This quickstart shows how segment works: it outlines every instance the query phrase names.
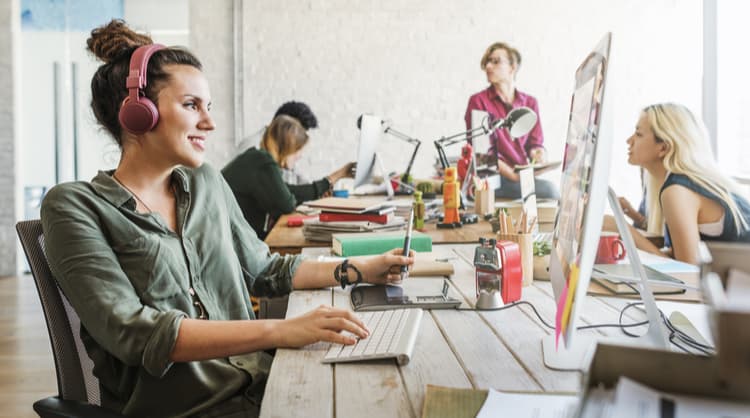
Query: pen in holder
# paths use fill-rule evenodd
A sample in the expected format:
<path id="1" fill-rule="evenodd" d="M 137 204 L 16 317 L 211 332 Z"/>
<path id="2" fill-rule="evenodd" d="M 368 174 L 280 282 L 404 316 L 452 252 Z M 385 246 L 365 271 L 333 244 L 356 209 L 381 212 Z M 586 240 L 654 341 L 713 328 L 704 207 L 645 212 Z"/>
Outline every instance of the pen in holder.
<path id="1" fill-rule="evenodd" d="M 518 244 L 521 255 L 521 262 L 523 279 L 522 280 L 522 286 L 524 287 L 532 284 L 533 278 L 533 265 L 534 261 L 533 254 L 533 236 L 529 233 L 497 233 L 497 239 L 500 240 L 512 241 Z"/>

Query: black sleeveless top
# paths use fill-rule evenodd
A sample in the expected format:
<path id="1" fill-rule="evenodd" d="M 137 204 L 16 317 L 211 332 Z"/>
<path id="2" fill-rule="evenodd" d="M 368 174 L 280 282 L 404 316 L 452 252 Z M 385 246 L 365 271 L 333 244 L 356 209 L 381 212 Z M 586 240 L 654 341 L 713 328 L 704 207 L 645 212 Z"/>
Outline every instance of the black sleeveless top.
<path id="1" fill-rule="evenodd" d="M 706 241 L 743 242 L 750 242 L 750 229 L 747 229 L 738 231 L 735 221 L 728 204 L 717 195 L 696 183 L 684 175 L 671 173 L 667 177 L 660 191 L 660 198 L 662 193 L 667 187 L 677 184 L 685 187 L 720 204 L 725 212 L 722 233 L 718 236 L 710 236 L 700 233 L 700 239 Z M 736 194 L 732 193 L 732 197 L 739 209 L 741 217 L 750 225 L 750 203 L 744 198 Z M 671 240 L 668 226 L 665 224 L 665 246 L 671 246 Z"/>

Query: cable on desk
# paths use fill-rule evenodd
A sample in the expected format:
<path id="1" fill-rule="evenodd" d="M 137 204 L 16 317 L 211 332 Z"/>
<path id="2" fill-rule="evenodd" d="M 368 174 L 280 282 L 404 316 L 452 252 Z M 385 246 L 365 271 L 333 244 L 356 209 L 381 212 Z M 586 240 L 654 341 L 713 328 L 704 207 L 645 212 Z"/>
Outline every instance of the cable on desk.
<path id="1" fill-rule="evenodd" d="M 681 344 L 683 344 L 705 355 L 710 355 L 714 353 L 715 348 L 711 346 L 700 343 L 690 336 L 673 325 L 660 309 L 660 317 L 670 332 L 669 341 L 684 352 L 692 353 Z M 643 302 L 633 302 L 627 304 L 620 312 L 618 323 L 614 324 L 599 324 L 579 326 L 575 330 L 583 330 L 601 328 L 619 328 L 627 336 L 634 338 L 638 338 L 642 336 L 630 332 L 626 329 L 649 324 L 648 320 L 632 323 L 623 323 L 625 312 L 632 307 L 643 305 Z M 547 322 L 540 314 L 536 308 L 531 302 L 525 301 L 518 301 L 493 309 L 479 310 L 472 308 L 460 308 L 456 310 L 482 312 L 499 311 L 522 305 L 528 305 L 542 324 L 550 329 L 555 329 L 555 326 Z"/>
<path id="2" fill-rule="evenodd" d="M 479 310 L 474 308 L 465 309 L 467 308 L 459 309 L 457 310 L 471 311 L 475 311 L 479 312 L 486 311 L 488 312 L 493 311 L 499 311 L 507 309 L 513 307 L 521 305 L 529 305 L 541 323 L 547 327 L 551 329 L 555 329 L 555 326 L 550 324 L 544 320 L 537 310 L 535 306 L 531 303 L 527 301 L 517 301 L 497 308 L 491 309 L 483 309 Z"/>
<path id="3" fill-rule="evenodd" d="M 664 314 L 660 309 L 659 311 L 660 315 L 665 325 L 670 332 L 668 338 L 670 342 L 683 351 L 687 353 L 692 353 L 681 344 L 683 344 L 705 355 L 711 355 L 715 352 L 715 348 L 712 346 L 700 343 L 689 335 L 676 327 Z M 632 302 L 624 307 L 620 314 L 620 319 L 621 321 L 625 311 L 632 307 L 643 305 L 643 302 Z M 623 333 L 631 337 L 641 337 L 638 335 L 629 333 L 629 332 L 623 329 Z"/>

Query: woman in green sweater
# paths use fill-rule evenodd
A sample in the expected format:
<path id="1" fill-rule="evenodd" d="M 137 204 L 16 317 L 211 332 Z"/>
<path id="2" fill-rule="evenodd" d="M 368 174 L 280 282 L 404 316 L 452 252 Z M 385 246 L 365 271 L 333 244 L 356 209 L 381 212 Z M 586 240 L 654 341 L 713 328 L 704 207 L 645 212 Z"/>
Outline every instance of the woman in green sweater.
<path id="1" fill-rule="evenodd" d="M 284 115 L 276 116 L 266 130 L 260 144 L 260 149 L 252 147 L 236 157 L 223 168 L 222 173 L 236 198 L 245 218 L 255 231 L 260 239 L 264 239 L 281 214 L 291 213 L 299 203 L 320 198 L 329 193 L 336 181 L 345 177 L 353 177 L 355 163 L 348 163 L 328 176 L 309 184 L 291 185 L 284 182 L 281 169 L 291 169 L 298 160 L 309 138 L 302 124 L 294 118 Z"/>

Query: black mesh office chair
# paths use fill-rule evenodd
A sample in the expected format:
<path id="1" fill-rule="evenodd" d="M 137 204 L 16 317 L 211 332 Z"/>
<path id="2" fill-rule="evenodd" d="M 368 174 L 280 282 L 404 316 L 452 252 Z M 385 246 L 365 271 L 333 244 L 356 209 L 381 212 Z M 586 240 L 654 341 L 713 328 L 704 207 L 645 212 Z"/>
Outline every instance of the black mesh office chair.
<path id="1" fill-rule="evenodd" d="M 21 243 L 29 263 L 38 292 L 46 321 L 55 363 L 59 395 L 35 401 L 33 408 L 41 418 L 98 417 L 107 418 L 123 416 L 100 406 L 99 380 L 93 375 L 93 364 L 86 352 L 79 335 L 80 323 L 79 318 L 61 291 L 50 270 L 44 251 L 44 239 L 40 220 L 17 222 L 16 229 Z"/>

